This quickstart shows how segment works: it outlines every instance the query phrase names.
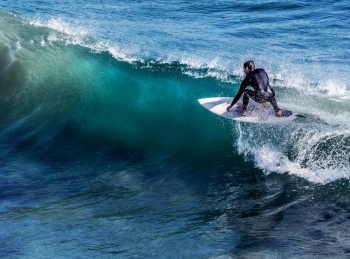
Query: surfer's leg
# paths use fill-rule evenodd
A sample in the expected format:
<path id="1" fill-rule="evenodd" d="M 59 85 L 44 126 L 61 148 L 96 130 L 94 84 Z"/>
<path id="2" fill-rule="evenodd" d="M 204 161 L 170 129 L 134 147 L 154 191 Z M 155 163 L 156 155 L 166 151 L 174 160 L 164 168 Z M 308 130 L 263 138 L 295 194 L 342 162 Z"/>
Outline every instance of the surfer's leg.
<path id="1" fill-rule="evenodd" d="M 278 112 L 280 110 L 277 104 L 275 97 L 273 97 L 270 101 L 271 105 L 272 105 L 275 112 Z"/>
<path id="2" fill-rule="evenodd" d="M 249 101 L 249 97 L 247 93 L 244 93 L 243 98 L 242 114 L 245 115 L 246 113 L 247 108 Z"/>
<path id="3" fill-rule="evenodd" d="M 268 101 L 268 100 L 258 94 L 260 93 L 256 92 L 258 91 L 248 90 L 243 91 L 253 100 L 258 103 L 264 103 Z"/>
<path id="4" fill-rule="evenodd" d="M 274 97 L 270 100 L 270 104 L 271 103 L 273 107 L 275 112 L 276 112 L 276 116 L 279 117 L 286 116 L 286 110 L 280 109 L 277 104 L 275 97 Z M 287 118 L 289 116 L 288 114 Z"/>
<path id="5" fill-rule="evenodd" d="M 257 93 L 256 91 L 245 89 L 247 90 L 244 90 L 243 100 L 242 115 L 244 115 L 245 117 L 247 108 L 249 102 L 249 98 L 250 98 L 257 102 L 259 98 L 258 99 Z"/>

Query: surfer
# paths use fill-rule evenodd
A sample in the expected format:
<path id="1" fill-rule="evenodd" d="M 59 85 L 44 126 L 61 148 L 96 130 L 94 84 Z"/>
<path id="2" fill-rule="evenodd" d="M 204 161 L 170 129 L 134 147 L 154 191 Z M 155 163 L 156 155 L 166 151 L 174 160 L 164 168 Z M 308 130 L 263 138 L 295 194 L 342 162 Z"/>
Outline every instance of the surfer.
<path id="1" fill-rule="evenodd" d="M 238 92 L 232 101 L 230 106 L 227 107 L 227 112 L 235 105 L 244 92 L 243 99 L 242 115 L 246 116 L 247 112 L 246 111 L 249 101 L 249 97 L 253 100 L 258 103 L 263 103 L 266 108 L 267 103 L 271 103 L 275 112 L 278 117 L 284 116 L 285 111 L 279 108 L 275 99 L 275 92 L 269 84 L 269 78 L 265 70 L 261 68 L 255 69 L 255 65 L 253 60 L 244 63 L 243 68 L 246 76 L 242 82 L 240 88 Z M 250 85 L 254 90 L 245 89 Z"/>

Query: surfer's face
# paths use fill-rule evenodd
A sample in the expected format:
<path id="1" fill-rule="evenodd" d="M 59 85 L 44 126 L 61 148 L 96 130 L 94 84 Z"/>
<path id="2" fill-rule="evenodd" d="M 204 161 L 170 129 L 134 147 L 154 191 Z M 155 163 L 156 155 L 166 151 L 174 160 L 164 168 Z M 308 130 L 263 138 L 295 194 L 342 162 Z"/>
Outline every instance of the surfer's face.
<path id="1" fill-rule="evenodd" d="M 243 67 L 245 75 L 247 75 L 249 72 L 249 68 L 247 67 Z"/>

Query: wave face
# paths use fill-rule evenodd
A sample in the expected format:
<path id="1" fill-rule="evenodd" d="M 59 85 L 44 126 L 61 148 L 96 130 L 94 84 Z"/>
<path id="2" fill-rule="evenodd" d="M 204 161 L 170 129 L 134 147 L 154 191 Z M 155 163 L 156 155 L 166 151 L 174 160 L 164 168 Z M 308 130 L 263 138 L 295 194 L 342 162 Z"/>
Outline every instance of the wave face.
<path id="1" fill-rule="evenodd" d="M 132 1 L 65 1 L 45 3 L 33 0 L 25 0 L 26 4 L 4 3 L 0 12 L 0 169 L 0 211 L 5 228 L 1 230 L 3 248 L 0 252 L 4 256 L 25 258 L 114 256 L 154 258 L 165 257 L 201 258 L 274 257 L 279 250 L 288 258 L 314 255 L 321 241 L 327 252 L 318 251 L 317 256 L 324 256 L 338 244 L 336 256 L 346 257 L 348 237 L 342 230 L 349 216 L 348 193 L 350 170 L 350 66 L 346 61 L 350 55 L 347 28 L 349 7 L 346 1 L 314 3 L 263 1 L 256 2 L 204 1 L 199 2 L 177 1 L 136 2 Z M 278 102 L 305 116 L 287 124 L 263 125 L 236 123 L 211 114 L 200 106 L 196 99 L 218 96 L 234 96 L 243 78 L 242 63 L 250 59 L 268 71 Z M 300 225 L 305 228 L 306 234 L 300 232 Z"/>
<path id="2" fill-rule="evenodd" d="M 180 156 L 192 159 L 199 155 L 204 159 L 209 159 L 212 155 L 217 158 L 221 156 L 215 149 L 231 148 L 230 136 L 220 124 L 210 126 L 212 118 L 198 108 L 197 97 L 215 94 L 215 88 L 212 84 L 222 84 L 211 79 L 196 80 L 182 73 L 187 70 L 187 66 L 177 63 L 160 63 L 155 61 L 130 63 L 116 60 L 108 52 L 94 53 L 89 48 L 73 45 L 67 45 L 63 42 L 49 40 L 56 32 L 46 28 L 38 27 L 28 24 L 23 26 L 21 20 L 9 15 L 11 26 L 9 33 L 6 29 L 6 23 L 3 27 L 2 46 L 3 68 L 1 69 L 2 81 L 3 116 L 4 140 L 8 139 L 9 146 L 14 147 L 13 139 L 16 135 L 16 146 L 41 149 L 59 155 L 66 143 L 77 142 L 95 149 L 95 145 L 104 148 L 118 147 L 143 155 L 151 153 Z M 207 150 L 212 144 L 212 152 Z M 66 157 L 66 150 L 61 155 Z M 217 139 L 216 134 L 223 135 Z"/>
<path id="3" fill-rule="evenodd" d="M 232 94 L 238 87 L 242 77 L 232 71 L 204 65 L 196 66 L 176 60 L 172 61 L 122 58 L 116 59 L 111 48 L 90 37 L 62 32 L 30 22 L 18 16 L 2 13 L 3 26 L 1 53 L 2 92 L 4 117 L 3 134 L 9 150 L 14 149 L 13 137 L 16 136 L 16 147 L 38 148 L 55 155 L 67 157 L 62 145 L 74 142 L 73 149 L 87 146 L 92 149 L 117 147 L 140 155 L 171 156 L 195 163 L 199 160 L 220 165 L 233 163 L 224 154 L 232 153 L 232 146 L 238 146 L 233 152 L 242 154 L 268 173 L 274 172 L 295 174 L 313 182 L 326 183 L 348 176 L 349 161 L 348 154 L 350 100 L 345 92 L 339 91 L 335 93 L 325 90 L 319 85 L 315 85 L 313 90 L 289 86 L 289 81 L 273 78 L 272 83 L 278 93 L 278 101 L 286 104 L 297 112 L 308 114 L 309 119 L 286 125 L 262 126 L 239 124 L 232 129 L 231 123 L 214 117 L 201 109 L 196 100 L 203 97 Z"/>

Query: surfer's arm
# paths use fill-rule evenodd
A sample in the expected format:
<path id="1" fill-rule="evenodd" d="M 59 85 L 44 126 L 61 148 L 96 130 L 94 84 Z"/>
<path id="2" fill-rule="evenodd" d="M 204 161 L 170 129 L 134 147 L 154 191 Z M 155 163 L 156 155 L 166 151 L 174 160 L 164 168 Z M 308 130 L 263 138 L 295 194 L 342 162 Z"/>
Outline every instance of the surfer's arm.
<path id="1" fill-rule="evenodd" d="M 231 103 L 231 106 L 234 106 L 240 98 L 241 97 L 243 93 L 245 88 L 247 87 L 243 85 L 243 82 L 238 92 Z"/>
<path id="2" fill-rule="evenodd" d="M 227 107 L 227 111 L 229 111 L 237 102 L 240 98 L 244 92 L 244 91 L 247 86 L 246 79 L 242 81 L 240 88 L 238 92 L 232 101 L 230 106 Z"/>

